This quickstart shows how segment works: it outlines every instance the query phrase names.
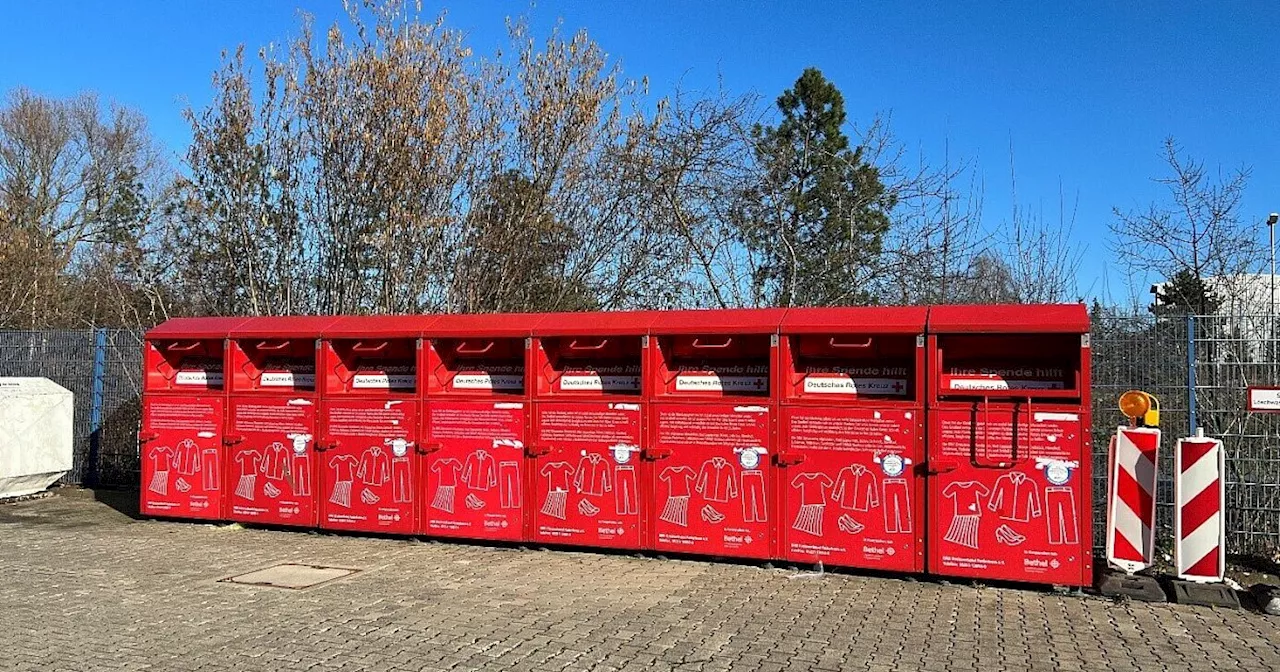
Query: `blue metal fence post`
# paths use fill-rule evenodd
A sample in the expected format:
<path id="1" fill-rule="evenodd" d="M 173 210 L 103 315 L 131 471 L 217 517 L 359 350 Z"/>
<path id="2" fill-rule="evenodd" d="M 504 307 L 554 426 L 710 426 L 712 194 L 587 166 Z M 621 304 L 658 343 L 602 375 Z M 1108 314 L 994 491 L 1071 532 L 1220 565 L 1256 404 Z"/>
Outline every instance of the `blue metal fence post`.
<path id="1" fill-rule="evenodd" d="M 1195 334 L 1195 315 L 1187 315 L 1187 384 L 1188 406 L 1188 436 L 1195 436 L 1197 427 L 1196 373 Z"/>
<path id="2" fill-rule="evenodd" d="M 85 485 L 94 486 L 98 483 L 98 465 L 100 457 L 102 418 L 103 412 L 107 341 L 107 333 L 105 329 L 94 329 L 94 348 L 93 375 L 90 408 L 90 428 L 88 462 L 84 481 Z"/>

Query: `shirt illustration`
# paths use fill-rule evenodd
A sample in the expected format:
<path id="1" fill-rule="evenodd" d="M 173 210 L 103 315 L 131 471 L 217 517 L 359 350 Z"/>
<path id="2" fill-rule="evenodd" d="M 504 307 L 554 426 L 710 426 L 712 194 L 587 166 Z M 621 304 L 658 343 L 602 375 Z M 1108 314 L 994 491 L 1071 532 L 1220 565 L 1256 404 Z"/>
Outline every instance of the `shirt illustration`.
<path id="1" fill-rule="evenodd" d="M 179 443 L 175 452 L 175 457 L 176 467 L 179 473 L 186 475 L 193 475 L 201 471 L 201 460 L 200 449 L 194 441 L 190 439 L 185 439 Z"/>
<path id="2" fill-rule="evenodd" d="M 708 501 L 725 502 L 738 496 L 738 488 L 734 465 L 722 457 L 714 457 L 703 464 L 696 483 L 695 490 L 703 495 Z"/>
<path id="3" fill-rule="evenodd" d="M 496 463 L 493 455 L 484 449 L 480 449 L 468 456 L 464 466 L 462 477 L 467 486 L 474 490 L 486 490 L 497 485 L 496 470 Z"/>
<path id="4" fill-rule="evenodd" d="M 799 490 L 800 502 L 801 506 L 820 505 L 825 505 L 826 497 L 826 492 L 833 484 L 832 478 L 822 473 L 804 473 L 796 476 L 792 482 L 792 488 Z"/>
<path id="5" fill-rule="evenodd" d="M 690 485 L 696 475 L 691 468 L 684 466 L 677 467 L 669 467 L 663 470 L 659 475 L 659 479 L 668 484 L 668 497 L 688 497 L 690 494 Z"/>
<path id="6" fill-rule="evenodd" d="M 576 470 L 574 485 L 582 494 L 599 496 L 612 490 L 610 464 L 599 454 L 591 453 L 581 459 Z"/>
<path id="7" fill-rule="evenodd" d="M 239 452 L 233 460 L 239 465 L 241 476 L 248 475 L 259 471 L 262 459 L 262 455 L 255 450 Z"/>
<path id="8" fill-rule="evenodd" d="M 564 462 L 554 462 L 544 465 L 540 472 L 542 475 L 547 477 L 548 485 L 548 489 L 552 492 L 566 492 L 569 490 L 570 478 L 574 472 L 574 468 L 568 463 Z"/>
<path id="9" fill-rule="evenodd" d="M 283 479 L 289 468 L 289 460 L 292 453 L 281 443 L 275 442 L 266 447 L 262 468 L 264 474 L 270 479 Z"/>
<path id="10" fill-rule="evenodd" d="M 1001 476 L 996 480 L 992 494 L 988 501 L 988 509 L 998 514 L 1001 518 L 1021 522 L 1027 522 L 1032 518 L 1040 517 L 1042 513 L 1039 490 L 1035 483 L 1029 479 L 1024 472 L 1012 472 Z"/>
<path id="11" fill-rule="evenodd" d="M 457 460 L 453 458 L 447 458 L 436 461 L 431 467 L 431 471 L 437 475 L 438 485 L 442 487 L 455 487 L 457 484 L 457 477 L 458 473 L 462 468 L 462 464 Z"/>
<path id="12" fill-rule="evenodd" d="M 357 460 L 353 456 L 347 455 L 336 455 L 329 462 L 329 466 L 333 469 L 335 482 L 344 482 L 349 483 L 354 480 L 354 472 L 357 465 Z"/>
<path id="13" fill-rule="evenodd" d="M 876 475 L 862 464 L 855 464 L 843 468 L 837 475 L 834 488 L 831 494 L 831 499 L 842 508 L 849 510 L 867 511 L 879 505 L 876 483 Z"/>
<path id="14" fill-rule="evenodd" d="M 152 461 L 154 471 L 168 471 L 170 467 L 172 450 L 169 446 L 160 446 L 152 450 L 149 457 Z"/>
<path id="15" fill-rule="evenodd" d="M 955 515 L 980 515 L 981 497 L 990 493 L 987 487 L 975 481 L 953 482 L 945 487 L 942 494 L 953 501 Z"/>
<path id="16" fill-rule="evenodd" d="M 365 485 L 375 487 L 380 486 L 390 479 L 390 468 L 388 454 L 380 446 L 374 446 L 367 449 L 361 457 L 357 474 Z"/>

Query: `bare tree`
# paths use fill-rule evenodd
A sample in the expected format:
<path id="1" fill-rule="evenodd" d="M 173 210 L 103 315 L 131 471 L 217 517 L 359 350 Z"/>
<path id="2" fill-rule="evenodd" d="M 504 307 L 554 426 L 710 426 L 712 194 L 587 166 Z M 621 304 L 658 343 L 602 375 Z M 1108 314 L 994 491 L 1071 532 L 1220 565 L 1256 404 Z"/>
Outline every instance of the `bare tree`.
<path id="1" fill-rule="evenodd" d="M 103 106 L 92 93 L 65 100 L 46 97 L 21 89 L 13 91 L 0 109 L 0 269 L 0 325 L 36 327 L 82 322 L 117 322 L 133 310 L 134 293 L 121 290 L 130 281 L 136 248 L 148 234 L 148 225 L 160 202 L 168 172 L 140 114 L 115 104 Z"/>
<path id="2" fill-rule="evenodd" d="M 997 253 L 1007 268 L 1014 301 L 1021 303 L 1054 303 L 1078 300 L 1077 275 L 1085 250 L 1072 238 L 1077 210 L 1075 201 L 1068 204 L 1063 188 L 1059 185 L 1056 221 L 1047 221 L 1041 211 L 1029 209 L 1019 201 L 1013 148 L 1010 147 L 1011 218 L 996 234 Z"/>
<path id="3" fill-rule="evenodd" d="M 1168 191 L 1168 199 L 1136 210 L 1115 209 L 1111 229 L 1114 239 L 1113 249 L 1122 263 L 1143 276 L 1155 275 L 1170 280 L 1185 278 L 1188 285 L 1213 289 L 1230 297 L 1237 294 L 1236 289 L 1245 274 L 1255 269 L 1264 255 L 1248 223 L 1241 218 L 1239 210 L 1250 172 L 1247 168 L 1211 172 L 1204 163 L 1185 154 L 1172 137 L 1164 141 L 1163 156 L 1169 174 L 1154 180 Z M 1211 299 L 1204 291 L 1189 306 L 1198 312 L 1208 312 Z"/>

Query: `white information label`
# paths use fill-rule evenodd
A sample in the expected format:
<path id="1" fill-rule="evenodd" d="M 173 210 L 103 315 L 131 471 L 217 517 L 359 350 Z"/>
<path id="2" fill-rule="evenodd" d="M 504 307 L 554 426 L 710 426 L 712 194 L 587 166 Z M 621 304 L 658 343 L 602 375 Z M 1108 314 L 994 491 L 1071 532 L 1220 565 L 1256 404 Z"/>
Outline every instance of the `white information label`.
<path id="1" fill-rule="evenodd" d="M 587 374 L 565 374 L 560 378 L 559 386 L 562 391 L 635 391 L 640 389 L 640 376 Z"/>
<path id="2" fill-rule="evenodd" d="M 453 389 L 500 390 L 521 390 L 524 386 L 524 378 L 522 374 L 463 373 L 455 376 L 452 385 Z"/>
<path id="3" fill-rule="evenodd" d="M 416 374 L 361 373 L 354 376 L 352 380 L 352 387 L 356 389 L 404 389 L 411 390 L 416 387 Z"/>
<path id="4" fill-rule="evenodd" d="M 848 376 L 834 376 L 830 377 L 809 377 L 805 379 L 803 389 L 804 393 L 825 394 L 859 394 L 905 396 L 907 392 L 907 383 L 906 379 L 884 378 L 855 378 Z"/>
<path id="5" fill-rule="evenodd" d="M 1249 411 L 1280 411 L 1280 388 L 1252 388 L 1248 390 Z"/>
<path id="6" fill-rule="evenodd" d="M 713 373 L 699 373 L 695 374 L 678 374 L 675 383 L 675 390 L 680 391 L 752 392 L 762 392 L 768 389 L 767 379 L 763 376 L 723 376 Z"/>
<path id="7" fill-rule="evenodd" d="M 1037 422 L 1070 421 L 1079 421 L 1079 415 L 1075 413 L 1055 412 L 1034 412 L 1033 419 Z"/>
<path id="8" fill-rule="evenodd" d="M 297 373 L 286 371 L 281 372 L 264 372 L 259 379 L 260 386 L 265 387 L 309 387 L 314 386 L 315 380 L 315 373 Z"/>
<path id="9" fill-rule="evenodd" d="M 219 371 L 195 370 L 193 371 L 182 371 L 178 372 L 175 378 L 175 384 L 179 385 L 202 386 L 221 386 L 223 383 L 223 372 Z"/>
<path id="10" fill-rule="evenodd" d="M 997 378 L 951 378 L 948 389 L 955 390 L 979 391 L 1032 390 L 1057 390 L 1066 389 L 1062 381 L 1015 380 L 1011 381 Z"/>

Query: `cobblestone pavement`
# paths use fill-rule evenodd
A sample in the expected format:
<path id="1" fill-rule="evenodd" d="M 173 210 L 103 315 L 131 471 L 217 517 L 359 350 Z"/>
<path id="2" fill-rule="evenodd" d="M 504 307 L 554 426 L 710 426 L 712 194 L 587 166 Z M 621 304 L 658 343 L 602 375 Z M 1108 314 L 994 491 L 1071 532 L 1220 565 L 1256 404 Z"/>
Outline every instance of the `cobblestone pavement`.
<path id="1" fill-rule="evenodd" d="M 829 573 L 818 577 L 748 565 L 400 540 L 133 520 L 80 491 L 66 491 L 56 497 L 0 506 L 0 663 L 5 670 L 454 670 L 669 669 L 692 670 L 1208 670 L 1280 668 L 1280 620 L 1249 612 L 1166 605 L 1128 604 L 1019 589 L 985 588 Z M 354 576 L 300 591 L 219 583 L 217 579 L 287 561 L 361 568 Z"/>

